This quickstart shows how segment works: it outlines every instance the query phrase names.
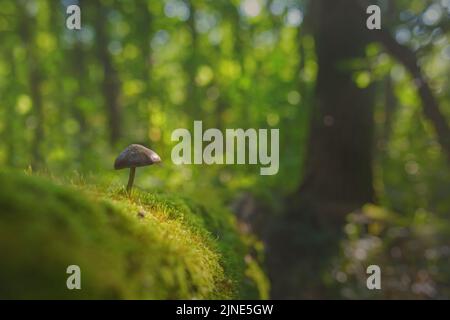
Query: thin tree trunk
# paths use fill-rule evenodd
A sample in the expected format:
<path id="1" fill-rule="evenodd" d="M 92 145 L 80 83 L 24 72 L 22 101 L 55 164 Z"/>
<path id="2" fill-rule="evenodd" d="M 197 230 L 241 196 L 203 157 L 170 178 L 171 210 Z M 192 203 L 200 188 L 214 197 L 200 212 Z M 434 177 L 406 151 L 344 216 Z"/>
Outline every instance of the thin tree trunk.
<path id="1" fill-rule="evenodd" d="M 201 107 L 199 104 L 198 95 L 198 91 L 196 83 L 196 77 L 198 65 L 198 37 L 195 25 L 195 19 L 196 9 L 194 5 L 194 1 L 190 0 L 188 1 L 190 12 L 189 17 L 187 23 L 191 39 L 190 47 L 187 49 L 189 53 L 185 60 L 185 66 L 187 73 L 188 78 L 187 89 L 187 105 L 189 112 L 189 114 L 193 117 L 198 114 Z"/>
<path id="2" fill-rule="evenodd" d="M 98 59 L 103 68 L 103 72 L 104 76 L 102 84 L 102 89 L 106 111 L 107 111 L 109 128 L 109 138 L 111 146 L 115 146 L 121 136 L 121 113 L 119 100 L 120 92 L 120 85 L 117 72 L 114 68 L 112 58 L 108 50 L 109 39 L 107 29 L 107 22 L 106 9 L 99 1 L 95 1 L 95 7 L 97 14 L 95 27 L 97 34 Z"/>
<path id="3" fill-rule="evenodd" d="M 153 17 L 148 6 L 147 2 L 143 1 L 141 4 L 141 17 L 142 21 L 141 22 L 143 30 L 147 30 L 144 32 L 139 32 L 141 30 L 138 30 L 138 35 L 142 41 L 141 45 L 142 47 L 143 59 L 142 78 L 144 82 L 144 89 L 142 95 L 142 99 L 148 100 L 151 98 L 152 92 L 151 76 L 152 72 L 152 52 L 150 46 L 150 39 L 152 39 L 153 33 Z M 150 116 L 151 113 L 148 107 L 145 109 L 146 129 L 147 137 L 150 131 L 150 125 L 151 121 Z"/>
<path id="4" fill-rule="evenodd" d="M 28 86 L 34 114 L 34 132 L 31 144 L 31 148 L 32 158 L 31 165 L 34 169 L 42 167 L 43 161 L 43 157 L 41 148 L 41 144 L 44 138 L 44 115 L 41 91 L 42 75 L 39 67 L 40 65 L 36 55 L 36 49 L 34 45 L 34 38 L 33 31 L 35 27 L 36 20 L 31 16 L 24 14 L 20 20 L 21 21 L 20 30 L 20 34 L 27 54 L 28 76 Z M 21 12 L 26 12 L 25 8 L 21 7 L 17 10 Z"/>
<path id="5" fill-rule="evenodd" d="M 389 140 L 390 135 L 392 131 L 392 124 L 395 110 L 397 106 L 397 101 L 395 95 L 393 91 L 394 90 L 391 78 L 389 74 L 385 79 L 384 84 L 384 90 L 385 118 L 382 136 L 382 140 L 383 148 L 385 148 Z"/>
<path id="6" fill-rule="evenodd" d="M 251 34 L 251 31 L 244 28 L 241 22 L 241 15 L 237 6 L 233 5 L 232 11 L 232 18 L 234 37 L 233 47 L 234 57 L 239 63 L 240 71 L 241 75 L 246 75 L 247 72 L 245 64 L 246 52 L 245 48 L 246 40 L 251 41 L 249 34 Z M 237 91 L 239 95 L 240 113 L 240 122 L 241 126 L 247 127 L 249 122 L 250 116 L 249 106 L 248 99 L 247 94 L 248 95 L 247 91 L 240 86 L 238 86 Z"/>
<path id="7" fill-rule="evenodd" d="M 81 100 L 76 98 L 74 99 L 75 103 L 72 107 L 72 113 L 74 117 L 78 123 L 80 129 L 78 135 L 77 144 L 78 142 L 78 153 L 77 158 L 83 168 L 86 164 L 86 153 L 88 152 L 90 143 L 88 138 L 89 132 L 89 128 L 87 119 L 81 106 L 77 103 Z M 86 94 L 86 85 L 84 80 L 86 67 L 85 69 L 85 54 L 82 43 L 79 40 L 75 45 L 73 52 L 73 61 L 72 65 L 73 71 L 77 78 L 78 84 L 78 89 L 77 96 L 81 97 Z"/>
<path id="8" fill-rule="evenodd" d="M 16 68 L 16 63 L 12 51 L 8 51 L 6 54 L 8 61 L 11 67 L 11 80 L 3 91 L 6 91 L 4 96 L 6 99 L 6 101 L 5 128 L 3 132 L 3 138 L 6 145 L 6 164 L 10 166 L 14 166 L 16 157 L 16 144 L 20 143 L 23 141 L 17 140 L 15 127 L 16 128 L 17 115 L 15 113 L 14 107 L 17 97 L 16 87 L 17 85 L 16 80 L 17 75 Z"/>

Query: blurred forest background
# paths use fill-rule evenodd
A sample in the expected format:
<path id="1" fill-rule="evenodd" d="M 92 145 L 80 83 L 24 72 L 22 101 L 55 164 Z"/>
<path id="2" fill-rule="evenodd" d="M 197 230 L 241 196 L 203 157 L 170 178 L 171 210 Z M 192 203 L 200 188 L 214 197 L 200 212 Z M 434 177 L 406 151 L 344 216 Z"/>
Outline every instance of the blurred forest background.
<path id="1" fill-rule="evenodd" d="M 450 0 L 394 0 L 388 1 L 326 0 L 98 0 L 94 1 L 54 0 L 0 0 L 0 165 L 45 173 L 57 177 L 77 178 L 110 184 L 125 183 L 127 173 L 112 170 L 114 158 L 130 143 L 142 143 L 160 154 L 164 165 L 143 170 L 137 174 L 136 186 L 143 189 L 163 188 L 188 196 L 205 205 L 227 206 L 237 214 L 242 231 L 257 234 L 264 243 L 267 269 L 271 282 L 271 298 L 450 298 L 450 83 Z M 174 166 L 170 160 L 172 131 L 177 128 L 191 128 L 194 120 L 202 120 L 204 128 L 280 128 L 280 170 L 276 176 L 259 176 L 259 166 L 233 165 L 208 165 Z M 369 291 L 366 287 L 366 266 L 378 264 L 382 271 L 382 290 Z M 77 3 L 81 8 L 82 29 L 77 31 L 66 29 L 66 6 Z M 377 4 L 381 7 L 382 27 L 381 31 L 368 31 L 366 25 L 368 4 Z"/>

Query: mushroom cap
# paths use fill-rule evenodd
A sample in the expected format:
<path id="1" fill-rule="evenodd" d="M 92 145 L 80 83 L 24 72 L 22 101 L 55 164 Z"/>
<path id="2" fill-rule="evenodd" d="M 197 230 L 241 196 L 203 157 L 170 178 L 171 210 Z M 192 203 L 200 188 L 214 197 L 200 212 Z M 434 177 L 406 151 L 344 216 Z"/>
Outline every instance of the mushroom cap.
<path id="1" fill-rule="evenodd" d="M 128 146 L 125 150 L 121 152 L 119 156 L 115 159 L 114 167 L 116 170 L 126 168 L 139 167 L 146 166 L 161 162 L 161 158 L 156 152 L 141 145 L 137 144 L 133 144 Z"/>

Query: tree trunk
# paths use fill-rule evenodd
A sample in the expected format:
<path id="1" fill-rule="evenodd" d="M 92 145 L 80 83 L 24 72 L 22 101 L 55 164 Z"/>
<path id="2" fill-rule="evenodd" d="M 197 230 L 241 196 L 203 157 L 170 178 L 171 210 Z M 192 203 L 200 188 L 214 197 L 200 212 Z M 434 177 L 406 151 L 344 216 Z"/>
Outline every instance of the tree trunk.
<path id="1" fill-rule="evenodd" d="M 143 58 L 142 79 L 144 82 L 144 89 L 142 93 L 142 99 L 148 101 L 150 100 L 154 91 L 154 86 L 151 82 L 152 74 L 152 53 L 150 45 L 150 40 L 154 36 L 153 27 L 153 23 L 154 18 L 148 6 L 148 2 L 142 2 L 140 7 L 141 15 L 141 21 L 140 25 L 142 29 L 137 30 L 145 30 L 145 32 L 138 32 L 136 37 L 140 37 Z M 144 115 L 141 116 L 146 119 L 146 138 L 148 138 L 151 127 L 151 121 L 150 117 L 151 111 L 148 107 L 146 107 Z"/>
<path id="2" fill-rule="evenodd" d="M 98 1 L 96 1 L 96 11 L 98 15 L 96 18 L 96 25 L 95 25 L 97 36 L 98 54 L 98 58 L 103 68 L 103 72 L 104 76 L 102 85 L 102 89 L 106 111 L 107 111 L 109 128 L 109 138 L 111 146 L 114 146 L 118 141 L 121 136 L 121 119 L 119 98 L 120 86 L 118 76 L 113 64 L 112 58 L 108 50 L 109 39 L 107 29 L 107 16 L 105 10 L 107 9 Z"/>
<path id="3" fill-rule="evenodd" d="M 269 236 L 268 251 L 270 275 L 273 281 L 272 298 L 327 298 L 331 292 L 324 285 L 326 279 L 333 279 L 331 268 L 331 259 L 337 252 L 343 226 L 348 213 L 373 199 L 372 170 L 373 97 L 371 87 L 363 89 L 357 87 L 354 80 L 355 67 L 365 56 L 365 48 L 368 38 L 365 23 L 366 16 L 360 14 L 359 8 L 352 2 L 344 0 L 327 1 L 323 0 L 316 0 L 311 3 L 311 10 L 316 53 L 319 65 L 307 154 L 305 179 L 302 185 L 286 203 L 286 215 L 273 233 Z"/>
<path id="4" fill-rule="evenodd" d="M 372 157 L 373 99 L 371 89 L 361 89 L 356 86 L 354 79 L 355 64 L 365 57 L 365 47 L 367 43 L 367 31 L 365 25 L 365 17 L 347 1 L 332 1 L 334 2 L 314 1 L 312 9 L 316 19 L 314 33 L 319 68 L 316 85 L 315 104 L 309 141 L 306 172 L 307 179 L 298 194 L 308 193 L 316 203 L 331 204 L 345 204 L 352 208 L 358 207 L 360 204 L 371 201 L 373 196 L 371 164 Z M 325 219 L 329 219 L 327 211 Z M 337 215 L 346 214 L 342 212 Z"/>
<path id="5" fill-rule="evenodd" d="M 90 130 L 87 118 L 80 104 L 81 100 L 79 98 L 86 94 L 86 85 L 88 80 L 84 78 L 86 74 L 86 56 L 84 51 L 82 42 L 78 39 L 73 50 L 72 71 L 78 82 L 77 97 L 74 98 L 71 113 L 78 123 L 80 129 L 77 137 L 78 149 L 77 159 L 82 168 L 87 167 L 87 154 L 90 149 L 90 140 L 89 138 Z"/>
<path id="6" fill-rule="evenodd" d="M 6 164 L 11 167 L 12 167 L 16 164 L 18 147 L 17 149 L 15 144 L 22 143 L 22 138 L 19 139 L 20 135 L 17 135 L 17 117 L 16 112 L 14 107 L 17 99 L 17 83 L 16 81 L 17 77 L 16 62 L 12 51 L 8 51 L 6 54 L 6 61 L 10 64 L 11 70 L 11 80 L 1 93 L 6 101 L 5 125 L 5 129 L 3 131 L 2 138 L 6 146 Z"/>
<path id="7" fill-rule="evenodd" d="M 189 17 L 187 23 L 189 30 L 191 41 L 189 51 L 190 52 L 186 57 L 185 63 L 185 67 L 187 72 L 188 79 L 187 90 L 187 110 L 189 110 L 189 114 L 194 117 L 200 114 L 201 107 L 198 94 L 199 94 L 196 82 L 196 78 L 199 58 L 198 53 L 198 36 L 195 25 L 195 20 L 196 8 L 193 1 L 188 1 L 190 12 Z"/>
<path id="8" fill-rule="evenodd" d="M 23 13 L 21 16 L 20 33 L 24 46 L 26 49 L 28 73 L 28 86 L 30 98 L 32 102 L 34 117 L 34 130 L 33 137 L 31 141 L 31 166 L 35 169 L 39 169 L 43 165 L 42 142 L 44 139 L 44 114 L 42 96 L 41 91 L 42 75 L 38 61 L 34 40 L 34 32 L 36 20 L 33 16 Z M 19 8 L 20 12 L 27 12 L 26 9 L 19 4 Z"/>

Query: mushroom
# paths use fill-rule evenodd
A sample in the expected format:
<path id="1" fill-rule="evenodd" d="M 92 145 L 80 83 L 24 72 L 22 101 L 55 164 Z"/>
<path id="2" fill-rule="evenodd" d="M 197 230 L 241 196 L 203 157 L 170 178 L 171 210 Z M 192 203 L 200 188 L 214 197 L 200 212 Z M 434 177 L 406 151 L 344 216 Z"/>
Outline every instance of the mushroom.
<path id="1" fill-rule="evenodd" d="M 161 162 L 161 158 L 156 152 L 141 145 L 137 144 L 131 144 L 123 151 L 120 154 L 116 159 L 114 165 L 114 169 L 118 170 L 125 168 L 130 168 L 129 178 L 127 186 L 127 192 L 130 193 L 133 185 L 135 174 L 136 168 L 139 167 L 146 166 Z"/>

